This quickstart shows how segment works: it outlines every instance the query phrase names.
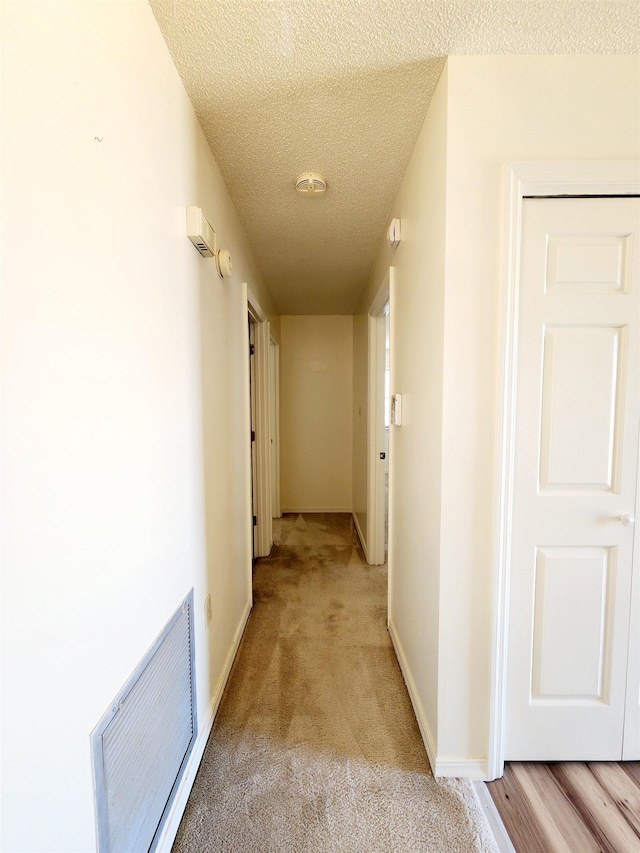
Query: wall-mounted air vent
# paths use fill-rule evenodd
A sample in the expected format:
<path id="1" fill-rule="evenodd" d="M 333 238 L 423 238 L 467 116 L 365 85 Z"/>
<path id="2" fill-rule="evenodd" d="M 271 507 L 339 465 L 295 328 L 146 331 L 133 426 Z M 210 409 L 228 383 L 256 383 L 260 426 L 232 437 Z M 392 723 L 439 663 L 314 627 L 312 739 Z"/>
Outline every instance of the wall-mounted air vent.
<path id="1" fill-rule="evenodd" d="M 204 257 L 216 257 L 216 236 L 213 228 L 208 221 L 199 207 L 191 206 L 187 206 L 186 212 L 187 235 L 200 254 Z"/>
<path id="2" fill-rule="evenodd" d="M 113 701 L 92 735 L 99 853 L 133 853 L 155 849 L 197 734 L 193 642 L 193 589 L 169 621 L 127 683 Z"/>

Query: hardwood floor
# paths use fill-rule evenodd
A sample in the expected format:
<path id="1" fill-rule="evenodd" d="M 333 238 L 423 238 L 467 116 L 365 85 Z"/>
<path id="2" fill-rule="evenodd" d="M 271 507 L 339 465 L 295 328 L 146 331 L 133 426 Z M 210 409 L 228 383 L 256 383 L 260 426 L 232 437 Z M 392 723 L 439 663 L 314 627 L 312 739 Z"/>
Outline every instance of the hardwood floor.
<path id="1" fill-rule="evenodd" d="M 640 762 L 551 763 L 513 763 L 506 764 L 504 777 L 486 784 L 517 853 L 640 853 Z"/>

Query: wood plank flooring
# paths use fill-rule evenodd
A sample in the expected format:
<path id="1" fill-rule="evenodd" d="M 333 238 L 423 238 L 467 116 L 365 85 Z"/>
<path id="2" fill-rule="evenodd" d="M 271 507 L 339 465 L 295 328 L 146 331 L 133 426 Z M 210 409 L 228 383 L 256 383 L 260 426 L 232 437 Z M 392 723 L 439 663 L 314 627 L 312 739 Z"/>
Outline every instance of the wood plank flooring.
<path id="1" fill-rule="evenodd" d="M 517 853 L 640 853 L 640 762 L 551 763 L 514 762 L 506 764 L 504 777 L 486 784 Z"/>

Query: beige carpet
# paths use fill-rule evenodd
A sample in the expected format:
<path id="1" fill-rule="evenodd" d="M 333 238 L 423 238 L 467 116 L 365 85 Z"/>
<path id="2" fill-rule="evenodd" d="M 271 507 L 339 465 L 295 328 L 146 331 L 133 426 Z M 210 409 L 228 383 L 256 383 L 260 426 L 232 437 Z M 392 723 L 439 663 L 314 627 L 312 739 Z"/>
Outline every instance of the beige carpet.
<path id="1" fill-rule="evenodd" d="M 497 849 L 469 782 L 461 780 L 433 780 L 408 695 L 386 629 L 386 568 L 366 566 L 349 514 L 287 515 L 275 525 L 275 542 L 271 557 L 257 560 L 254 577 L 254 608 L 173 847 L 174 851 L 233 851 L 239 853 L 308 853 L 417 853 L 422 850 L 437 853 L 495 853 Z"/>

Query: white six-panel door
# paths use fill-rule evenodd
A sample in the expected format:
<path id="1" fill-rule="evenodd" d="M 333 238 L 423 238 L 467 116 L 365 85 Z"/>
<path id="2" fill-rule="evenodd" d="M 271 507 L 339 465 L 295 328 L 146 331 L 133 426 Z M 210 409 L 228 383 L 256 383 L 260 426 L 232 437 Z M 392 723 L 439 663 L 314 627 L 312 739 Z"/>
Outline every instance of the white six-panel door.
<path id="1" fill-rule="evenodd" d="M 634 571 L 634 519 L 636 508 L 640 406 L 639 336 L 640 332 L 640 200 L 636 198 L 540 199 L 523 201 L 523 214 L 517 369 L 516 436 L 509 627 L 506 759 L 553 760 L 613 760 L 640 757 L 640 651 L 638 640 L 638 571 Z"/>

